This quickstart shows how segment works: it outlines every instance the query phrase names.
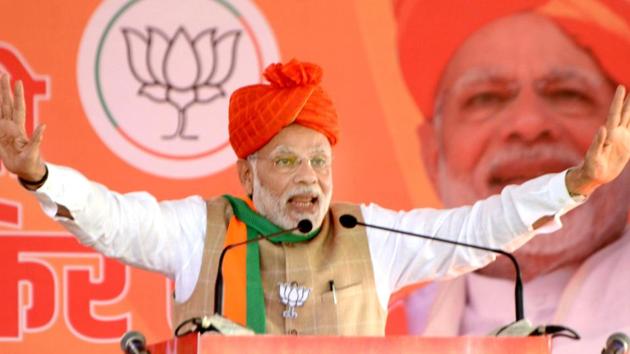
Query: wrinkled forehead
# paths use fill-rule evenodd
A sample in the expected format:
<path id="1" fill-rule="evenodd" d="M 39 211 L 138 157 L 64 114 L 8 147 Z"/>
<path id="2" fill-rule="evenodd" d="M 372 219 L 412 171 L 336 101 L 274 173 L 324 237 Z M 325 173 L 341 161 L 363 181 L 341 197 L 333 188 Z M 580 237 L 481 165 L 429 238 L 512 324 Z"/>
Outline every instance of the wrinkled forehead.
<path id="1" fill-rule="evenodd" d="M 508 84 L 520 85 L 529 81 L 537 85 L 543 85 L 553 83 L 573 83 L 591 87 L 597 87 L 603 84 L 607 84 L 610 81 L 600 72 L 577 66 L 563 65 L 551 65 L 547 69 L 529 77 L 524 80 L 514 71 L 507 68 L 482 66 L 469 68 L 456 77 L 446 89 L 453 93 L 461 92 L 469 88 L 489 84 Z"/>
<path id="2" fill-rule="evenodd" d="M 517 79 L 526 77 L 532 79 L 580 79 L 596 84 L 606 81 L 606 77 L 594 58 L 550 20 L 542 16 L 531 13 L 522 13 L 501 18 L 491 22 L 474 33 L 461 45 L 447 64 L 438 87 L 438 95 L 447 88 L 500 79 Z"/>

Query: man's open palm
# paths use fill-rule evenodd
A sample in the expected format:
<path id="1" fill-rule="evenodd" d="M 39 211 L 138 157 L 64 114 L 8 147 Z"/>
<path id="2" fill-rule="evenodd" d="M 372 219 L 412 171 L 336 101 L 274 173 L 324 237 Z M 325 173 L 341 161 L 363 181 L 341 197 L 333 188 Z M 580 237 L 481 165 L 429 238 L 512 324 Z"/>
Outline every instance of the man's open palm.
<path id="1" fill-rule="evenodd" d="M 602 184 L 610 182 L 620 174 L 630 159 L 630 100 L 626 96 L 626 91 L 623 86 L 619 86 L 614 97 L 605 126 L 601 127 L 598 131 L 586 155 L 584 163 L 585 173 L 592 178 L 598 183 Z"/>
<path id="2" fill-rule="evenodd" d="M 9 171 L 27 180 L 37 180 L 43 176 L 45 169 L 40 157 L 40 146 L 45 126 L 42 125 L 38 127 L 31 138 L 28 137 L 25 130 L 25 119 L 26 113 L 23 86 L 19 80 L 15 85 L 14 98 L 12 94 L 8 76 L 4 73 L 0 79 L 0 159 Z"/>

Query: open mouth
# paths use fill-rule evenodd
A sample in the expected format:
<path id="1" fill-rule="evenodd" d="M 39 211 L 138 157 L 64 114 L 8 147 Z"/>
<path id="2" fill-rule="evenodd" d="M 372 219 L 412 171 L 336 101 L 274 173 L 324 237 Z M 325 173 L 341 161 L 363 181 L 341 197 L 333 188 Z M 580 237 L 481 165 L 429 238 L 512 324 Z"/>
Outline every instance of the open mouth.
<path id="1" fill-rule="evenodd" d="M 290 206 L 297 210 L 304 211 L 309 211 L 317 206 L 319 201 L 319 197 L 315 195 L 297 195 L 289 198 L 287 202 Z"/>

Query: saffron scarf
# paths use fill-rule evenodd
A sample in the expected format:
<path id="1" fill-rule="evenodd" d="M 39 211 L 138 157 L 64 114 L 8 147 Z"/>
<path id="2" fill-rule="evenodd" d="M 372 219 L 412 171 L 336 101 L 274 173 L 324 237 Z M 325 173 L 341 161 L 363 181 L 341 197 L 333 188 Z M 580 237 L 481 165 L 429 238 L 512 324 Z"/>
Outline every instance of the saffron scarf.
<path id="1" fill-rule="evenodd" d="M 235 322 L 254 330 L 258 334 L 265 333 L 265 314 L 264 293 L 260 270 L 260 253 L 259 242 L 253 242 L 241 247 L 236 247 L 230 250 L 225 256 L 223 267 L 224 280 L 223 307 L 222 312 L 224 316 Z M 255 211 L 250 199 L 245 200 L 228 195 L 223 195 L 232 207 L 234 214 L 229 222 L 223 247 L 233 244 L 253 239 L 261 235 L 269 235 L 283 230 Z M 293 243 L 308 241 L 318 234 L 319 228 L 306 235 L 299 235 L 288 233 L 279 235 L 268 240 L 274 243 L 286 242 Z"/>

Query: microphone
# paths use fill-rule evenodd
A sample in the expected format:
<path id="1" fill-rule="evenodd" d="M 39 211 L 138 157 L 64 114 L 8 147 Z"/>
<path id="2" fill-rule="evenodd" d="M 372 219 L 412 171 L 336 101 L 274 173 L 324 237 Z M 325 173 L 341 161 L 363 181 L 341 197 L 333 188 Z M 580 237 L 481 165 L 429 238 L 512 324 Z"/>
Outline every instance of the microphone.
<path id="1" fill-rule="evenodd" d="M 198 332 L 203 333 L 209 330 L 215 330 L 223 334 L 238 335 L 254 335 L 253 331 L 234 322 L 222 316 L 223 296 L 223 276 L 222 271 L 224 258 L 228 250 L 232 249 L 236 247 L 286 234 L 297 230 L 304 234 L 309 233 L 313 227 L 311 220 L 303 219 L 293 228 L 276 232 L 268 235 L 260 235 L 254 238 L 244 241 L 228 245 L 223 249 L 220 255 L 219 260 L 217 276 L 215 282 L 214 305 L 214 314 L 208 318 L 208 316 L 191 318 L 179 324 L 175 331 L 175 336 L 179 337 L 192 332 Z M 192 329 L 182 333 L 179 332 L 187 325 L 192 325 Z"/>
<path id="2" fill-rule="evenodd" d="M 146 349 L 146 340 L 144 336 L 140 332 L 136 331 L 128 331 L 122 338 L 120 343 L 122 351 L 126 354 L 150 354 Z"/>
<path id="3" fill-rule="evenodd" d="M 602 351 L 601 354 L 627 354 L 630 346 L 630 338 L 626 334 L 619 332 L 613 334 L 607 339 L 606 346 Z"/>
<path id="4" fill-rule="evenodd" d="M 296 227 L 287 230 L 283 230 L 267 235 L 260 235 L 252 239 L 228 245 L 223 249 L 219 257 L 218 272 L 215 282 L 214 305 L 214 313 L 222 316 L 223 294 L 223 278 L 222 269 L 224 257 L 227 251 L 236 247 L 259 241 L 268 239 L 298 230 L 299 231 L 304 234 L 308 233 L 312 230 L 313 226 L 311 221 L 307 219 L 300 220 Z"/>
<path id="5" fill-rule="evenodd" d="M 346 228 L 353 228 L 358 225 L 365 227 L 372 228 L 417 237 L 455 245 L 467 247 L 491 252 L 503 255 L 509 258 L 514 266 L 516 275 L 515 276 L 515 296 L 516 322 L 524 320 L 523 284 L 519 264 L 513 255 L 500 249 L 498 249 L 471 244 L 430 236 L 399 230 L 381 226 L 368 224 L 358 221 L 356 217 L 348 214 L 343 214 L 339 219 L 341 225 Z"/>

